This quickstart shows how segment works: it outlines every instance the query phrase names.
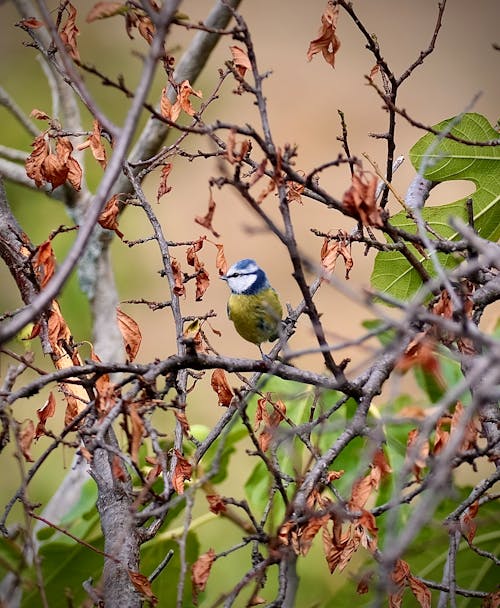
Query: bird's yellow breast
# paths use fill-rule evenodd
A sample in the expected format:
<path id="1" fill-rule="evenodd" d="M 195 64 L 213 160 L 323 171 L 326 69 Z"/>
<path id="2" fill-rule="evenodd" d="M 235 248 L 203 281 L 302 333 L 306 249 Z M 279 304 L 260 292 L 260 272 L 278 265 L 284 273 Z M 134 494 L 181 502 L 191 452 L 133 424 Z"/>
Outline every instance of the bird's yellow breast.
<path id="1" fill-rule="evenodd" d="M 279 335 L 279 328 L 282 316 L 282 308 L 276 291 L 272 288 L 266 288 L 253 295 L 233 294 L 229 297 L 228 306 L 228 313 L 229 317 L 233 322 L 237 331 L 242 337 L 248 341 L 259 345 L 263 342 L 276 340 Z"/>

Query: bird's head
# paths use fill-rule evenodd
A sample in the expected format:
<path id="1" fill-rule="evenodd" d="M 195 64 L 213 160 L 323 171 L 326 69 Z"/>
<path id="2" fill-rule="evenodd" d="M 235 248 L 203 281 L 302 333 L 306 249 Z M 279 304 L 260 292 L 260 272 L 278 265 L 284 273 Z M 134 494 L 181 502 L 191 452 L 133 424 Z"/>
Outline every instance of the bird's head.
<path id="1" fill-rule="evenodd" d="M 225 275 L 219 277 L 226 281 L 232 293 L 237 294 L 253 295 L 270 286 L 265 273 L 257 264 L 253 259 L 242 259 L 231 266 Z"/>

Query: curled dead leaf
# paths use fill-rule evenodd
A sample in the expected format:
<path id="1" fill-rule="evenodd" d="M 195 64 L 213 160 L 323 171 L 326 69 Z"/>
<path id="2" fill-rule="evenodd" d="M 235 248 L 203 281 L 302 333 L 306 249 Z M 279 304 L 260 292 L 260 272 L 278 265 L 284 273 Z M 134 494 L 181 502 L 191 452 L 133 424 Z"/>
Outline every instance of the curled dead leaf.
<path id="1" fill-rule="evenodd" d="M 90 147 L 92 154 L 104 170 L 107 164 L 107 157 L 105 148 L 102 142 L 101 133 L 101 127 L 98 121 L 94 118 L 93 125 L 93 129 L 92 133 L 83 143 L 78 146 L 78 150 L 82 150 Z"/>
<path id="2" fill-rule="evenodd" d="M 23 424 L 18 430 L 18 444 L 22 454 L 27 462 L 35 462 L 30 452 L 31 446 L 35 437 L 35 428 L 34 423 L 31 419 L 27 419 Z"/>
<path id="3" fill-rule="evenodd" d="M 50 238 L 38 246 L 35 254 L 32 260 L 32 265 L 41 287 L 43 289 L 47 284 L 55 272 L 55 267 L 56 261 Z"/>
<path id="4" fill-rule="evenodd" d="M 37 425 L 34 438 L 37 439 L 41 436 L 47 434 L 45 424 L 48 419 L 54 416 L 56 405 L 55 398 L 51 390 L 47 400 L 43 406 L 37 410 L 37 414 L 39 421 Z"/>
<path id="5" fill-rule="evenodd" d="M 127 480 L 127 476 L 120 458 L 117 454 L 114 453 L 112 463 L 112 475 L 114 479 L 119 481 L 126 482 Z"/>
<path id="6" fill-rule="evenodd" d="M 49 146 L 46 140 L 46 134 L 44 133 L 35 138 L 31 145 L 33 150 L 26 160 L 25 164 L 25 168 L 27 176 L 34 180 L 37 187 L 42 187 L 46 180 L 43 171 L 43 165 L 49 153 Z"/>
<path id="7" fill-rule="evenodd" d="M 227 407 L 230 405 L 234 395 L 230 387 L 224 370 L 220 369 L 215 369 L 211 376 L 211 386 L 213 390 L 217 393 L 219 406 Z"/>
<path id="8" fill-rule="evenodd" d="M 224 252 L 224 245 L 215 243 L 214 245 L 217 249 L 216 263 L 216 267 L 220 277 L 226 274 L 228 268 L 228 264 Z"/>
<path id="9" fill-rule="evenodd" d="M 199 592 L 205 590 L 212 566 L 216 558 L 215 552 L 211 547 L 207 552 L 200 556 L 193 565 L 192 568 L 191 578 L 193 587 L 193 601 L 196 606 L 197 604 L 197 599 Z"/>
<path id="10" fill-rule="evenodd" d="M 44 26 L 45 24 L 37 19 L 33 17 L 29 18 L 21 19 L 16 25 L 24 29 L 37 29 Z"/>
<path id="11" fill-rule="evenodd" d="M 176 449 L 174 449 L 173 452 L 176 462 L 174 471 L 172 479 L 172 485 L 175 491 L 180 495 L 184 493 L 184 481 L 191 479 L 192 473 L 192 466 L 186 458 Z"/>
<path id="12" fill-rule="evenodd" d="M 78 51 L 76 38 L 79 34 L 79 30 L 76 24 L 76 19 L 77 13 L 76 9 L 69 1 L 66 5 L 66 9 L 68 12 L 67 20 L 63 23 L 59 33 L 61 40 L 65 46 L 68 53 L 73 59 L 79 61 L 80 59 L 79 51 Z"/>
<path id="13" fill-rule="evenodd" d="M 171 258 L 171 266 L 173 274 L 174 282 L 174 286 L 173 291 L 177 296 L 181 296 L 185 295 L 185 290 L 184 279 L 179 262 L 175 258 Z"/>
<path id="14" fill-rule="evenodd" d="M 126 4 L 124 2 L 110 1 L 102 1 L 96 3 L 88 13 L 86 18 L 86 22 L 89 23 L 100 19 L 104 19 L 110 17 L 126 12 L 127 8 Z"/>
<path id="15" fill-rule="evenodd" d="M 349 274 L 354 264 L 352 256 L 351 242 L 347 233 L 343 230 L 339 230 L 335 239 L 325 237 L 320 254 L 321 260 L 321 264 L 327 273 L 333 273 L 336 266 L 336 262 L 339 257 L 344 258 L 345 268 L 345 277 L 347 281 L 349 278 Z"/>
<path id="16" fill-rule="evenodd" d="M 209 505 L 209 510 L 215 514 L 218 514 L 226 512 L 227 508 L 225 500 L 221 496 L 217 494 L 211 495 L 206 495 L 206 499 Z"/>
<path id="17" fill-rule="evenodd" d="M 165 195 L 169 193 L 173 188 L 168 184 L 168 179 L 172 169 L 172 163 L 165 163 L 161 170 L 160 181 L 157 191 L 157 202 L 159 202 L 160 198 Z"/>
<path id="18" fill-rule="evenodd" d="M 307 60 L 311 61 L 314 55 L 321 52 L 326 62 L 335 68 L 335 56 L 340 47 L 340 41 L 336 34 L 336 30 L 339 14 L 339 7 L 331 0 L 329 0 L 321 18 L 321 24 L 317 38 L 311 41 L 307 53 Z"/>
<path id="19" fill-rule="evenodd" d="M 343 200 L 343 205 L 346 212 L 351 216 L 360 221 L 366 226 L 383 227 L 383 221 L 381 213 L 381 209 L 377 206 L 376 197 L 376 191 L 378 183 L 378 179 L 376 175 L 358 169 L 353 173 L 351 187 L 344 193 Z"/>
<path id="20" fill-rule="evenodd" d="M 131 362 L 136 358 L 142 340 L 142 336 L 138 324 L 128 315 L 119 308 L 117 308 L 116 311 L 118 326 L 122 336 L 128 361 Z"/>
<path id="21" fill-rule="evenodd" d="M 124 235 L 118 228 L 119 224 L 118 219 L 121 210 L 120 203 L 120 194 L 114 194 L 107 202 L 98 219 L 98 223 L 104 228 L 114 231 L 121 240 Z"/>
<path id="22" fill-rule="evenodd" d="M 220 234 L 214 229 L 212 224 L 216 206 L 215 200 L 214 200 L 211 189 L 210 190 L 209 203 L 208 210 L 205 216 L 196 216 L 194 221 L 198 224 L 202 226 L 211 232 L 215 238 L 219 238 Z"/>
<path id="23" fill-rule="evenodd" d="M 196 112 L 190 101 L 190 96 L 193 95 L 199 98 L 203 98 L 201 90 L 197 91 L 192 88 L 188 80 L 184 80 L 181 84 L 178 94 L 178 101 L 182 110 L 188 114 L 188 115 L 193 116 Z"/>
<path id="24" fill-rule="evenodd" d="M 235 67 L 241 78 L 245 78 L 244 77 L 247 71 L 252 69 L 251 63 L 246 52 L 238 46 L 229 46 Z"/>
<path id="25" fill-rule="evenodd" d="M 129 570 L 128 573 L 131 581 L 136 589 L 152 606 L 156 606 L 158 603 L 158 599 L 154 594 L 151 588 L 151 584 L 148 578 L 140 573 Z"/>

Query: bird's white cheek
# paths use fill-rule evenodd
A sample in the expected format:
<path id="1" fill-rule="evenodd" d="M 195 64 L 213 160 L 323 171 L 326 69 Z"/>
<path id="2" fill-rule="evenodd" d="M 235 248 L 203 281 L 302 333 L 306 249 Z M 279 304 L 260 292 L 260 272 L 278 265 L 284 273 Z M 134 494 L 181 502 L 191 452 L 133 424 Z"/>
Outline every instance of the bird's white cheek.
<path id="1" fill-rule="evenodd" d="M 236 293 L 242 293 L 249 289 L 255 281 L 255 277 L 252 275 L 242 275 L 237 277 L 229 278 L 228 283 L 231 290 Z"/>

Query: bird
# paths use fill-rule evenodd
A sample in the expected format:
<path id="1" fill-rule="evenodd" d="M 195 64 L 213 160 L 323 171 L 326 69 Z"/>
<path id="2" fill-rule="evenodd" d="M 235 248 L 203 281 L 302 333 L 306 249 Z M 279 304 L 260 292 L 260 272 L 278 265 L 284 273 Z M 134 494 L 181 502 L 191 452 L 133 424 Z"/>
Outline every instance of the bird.
<path id="1" fill-rule="evenodd" d="M 274 341 L 279 337 L 282 317 L 282 307 L 277 292 L 271 286 L 263 269 L 252 259 L 245 258 L 236 262 L 220 278 L 226 281 L 231 291 L 227 306 L 228 317 L 233 323 L 238 334 L 246 340 L 257 345 L 263 358 L 266 358 L 262 350 L 261 343 L 268 341 Z"/>

